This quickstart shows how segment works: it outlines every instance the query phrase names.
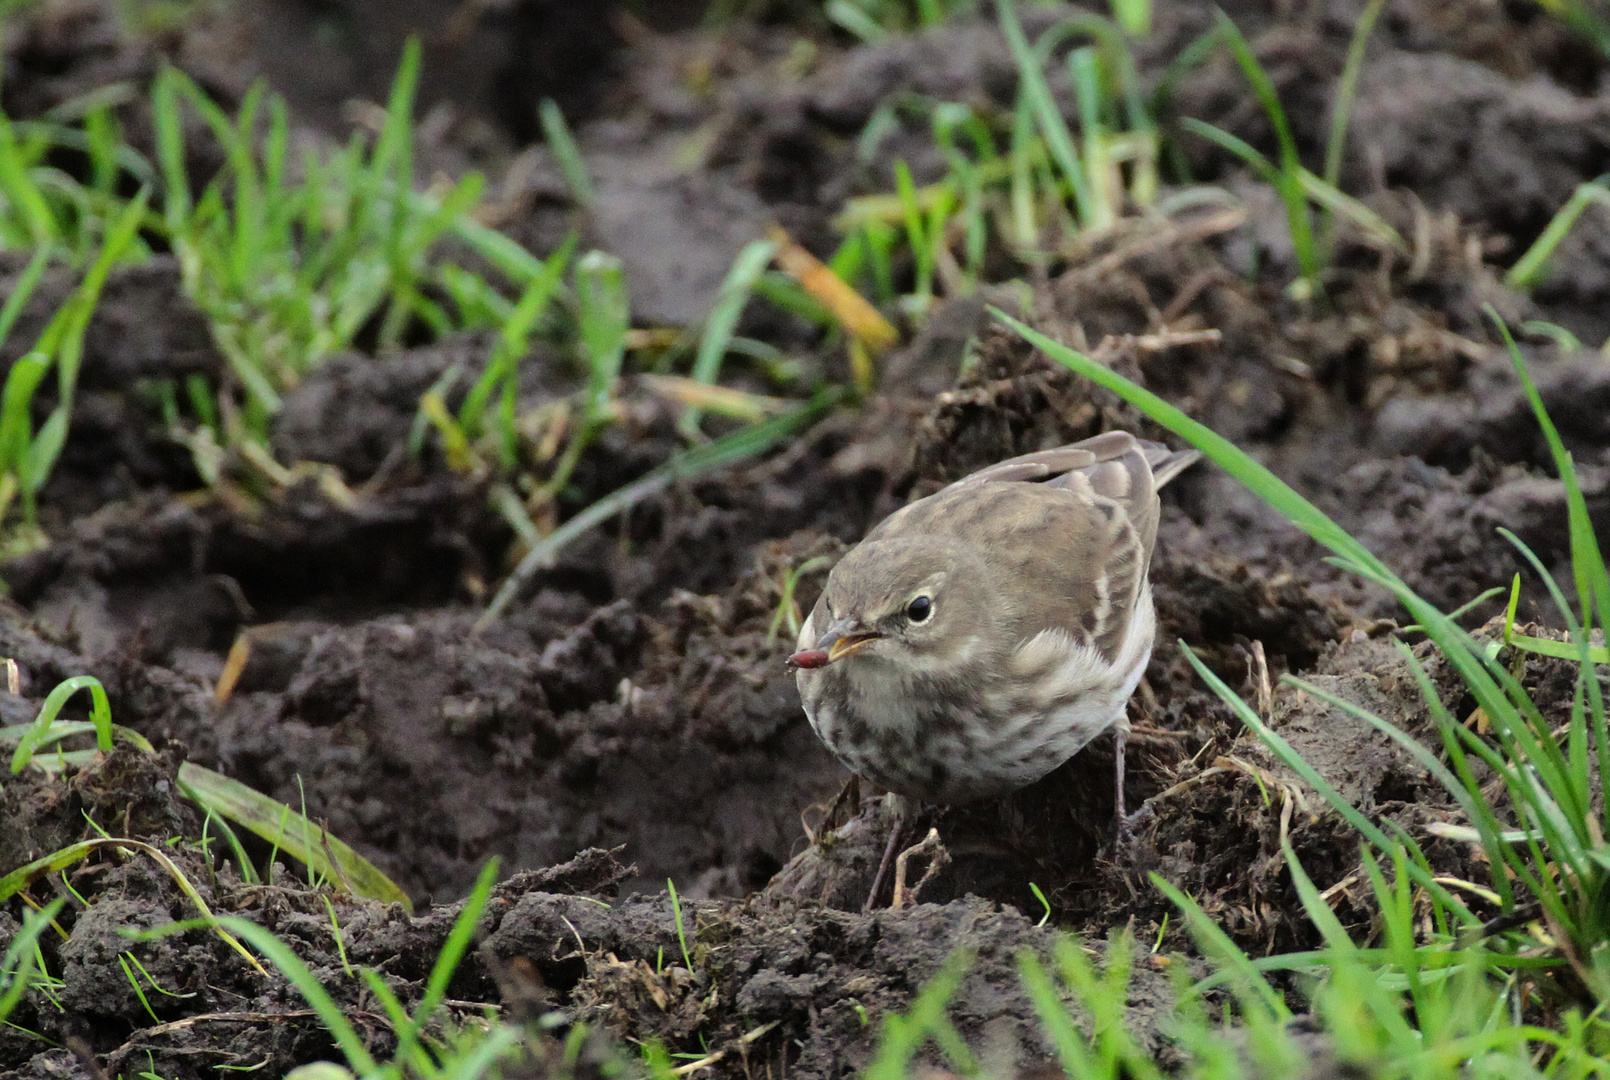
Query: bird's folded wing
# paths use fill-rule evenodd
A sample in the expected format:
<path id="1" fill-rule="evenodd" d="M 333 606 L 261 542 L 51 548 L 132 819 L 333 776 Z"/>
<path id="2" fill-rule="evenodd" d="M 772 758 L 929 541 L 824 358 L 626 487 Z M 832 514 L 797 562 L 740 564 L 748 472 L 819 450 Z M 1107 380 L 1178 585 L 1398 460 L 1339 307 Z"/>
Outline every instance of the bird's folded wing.
<path id="1" fill-rule="evenodd" d="M 975 547 L 985 559 L 993 593 L 1008 600 L 1017 638 L 1022 641 L 1047 630 L 1061 630 L 1111 659 L 1117 655 L 1141 590 L 1149 554 L 1149 534 L 1143 535 L 1123 502 L 1096 492 L 1081 472 L 1071 484 L 1001 483 L 955 486 L 897 511 L 866 536 L 867 542 L 911 536 L 951 537 Z M 1155 494 L 1143 519 L 1155 529 Z"/>

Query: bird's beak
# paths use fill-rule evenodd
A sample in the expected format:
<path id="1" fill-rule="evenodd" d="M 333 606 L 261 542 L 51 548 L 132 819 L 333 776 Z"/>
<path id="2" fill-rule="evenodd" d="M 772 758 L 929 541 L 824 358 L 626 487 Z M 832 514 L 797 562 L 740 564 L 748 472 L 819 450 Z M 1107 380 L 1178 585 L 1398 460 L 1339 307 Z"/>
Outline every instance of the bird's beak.
<path id="1" fill-rule="evenodd" d="M 808 668 L 818 668 L 842 659 L 872 641 L 885 636 L 878 632 L 866 630 L 854 617 L 846 616 L 834 622 L 817 640 L 813 649 L 803 650 L 790 656 L 788 663 L 791 667 Z"/>

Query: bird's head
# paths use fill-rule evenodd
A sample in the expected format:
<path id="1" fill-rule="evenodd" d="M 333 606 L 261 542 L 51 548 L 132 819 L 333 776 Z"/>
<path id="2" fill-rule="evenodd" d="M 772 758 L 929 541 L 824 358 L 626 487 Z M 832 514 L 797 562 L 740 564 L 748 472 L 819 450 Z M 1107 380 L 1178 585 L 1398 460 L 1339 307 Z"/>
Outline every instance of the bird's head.
<path id="1" fill-rule="evenodd" d="M 799 668 L 821 668 L 853 657 L 890 662 L 910 672 L 939 671 L 967 660 L 994 620 L 981 560 L 954 542 L 930 536 L 866 541 L 847 554 L 831 572 L 821 597 L 803 628 L 790 664 Z"/>

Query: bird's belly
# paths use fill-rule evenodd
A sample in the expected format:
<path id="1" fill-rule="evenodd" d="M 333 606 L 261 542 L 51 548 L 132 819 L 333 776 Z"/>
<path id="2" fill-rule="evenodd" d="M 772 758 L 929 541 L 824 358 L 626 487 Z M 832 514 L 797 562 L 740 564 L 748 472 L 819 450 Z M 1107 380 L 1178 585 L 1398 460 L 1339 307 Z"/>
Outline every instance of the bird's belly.
<path id="1" fill-rule="evenodd" d="M 981 702 L 965 704 L 862 695 L 862 705 L 853 707 L 839 694 L 806 695 L 807 713 L 818 736 L 847 768 L 879 787 L 922 802 L 952 804 L 1005 795 L 1039 779 L 1069 759 L 1122 718 L 1127 696 L 1096 692 L 1057 709 L 986 709 Z"/>

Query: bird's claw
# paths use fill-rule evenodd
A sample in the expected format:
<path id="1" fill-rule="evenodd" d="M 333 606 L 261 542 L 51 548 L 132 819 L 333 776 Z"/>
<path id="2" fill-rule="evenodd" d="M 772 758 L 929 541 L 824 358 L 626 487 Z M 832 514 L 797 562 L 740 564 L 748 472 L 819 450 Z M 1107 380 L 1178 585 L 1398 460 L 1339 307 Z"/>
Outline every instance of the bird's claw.
<path id="1" fill-rule="evenodd" d="M 1135 829 L 1155 817 L 1155 811 L 1151 804 L 1147 803 L 1131 814 L 1120 813 L 1115 817 L 1114 828 L 1114 853 L 1120 853 L 1133 843 Z"/>
<path id="2" fill-rule="evenodd" d="M 920 842 L 905 849 L 896 859 L 894 891 L 890 907 L 897 910 L 915 904 L 923 888 L 946 866 L 951 862 L 951 856 L 942 843 L 937 828 L 930 828 L 926 837 Z M 908 865 L 912 857 L 926 854 L 930 859 L 919 881 L 913 887 L 907 888 Z"/>

